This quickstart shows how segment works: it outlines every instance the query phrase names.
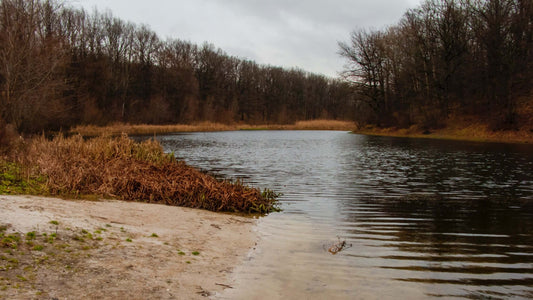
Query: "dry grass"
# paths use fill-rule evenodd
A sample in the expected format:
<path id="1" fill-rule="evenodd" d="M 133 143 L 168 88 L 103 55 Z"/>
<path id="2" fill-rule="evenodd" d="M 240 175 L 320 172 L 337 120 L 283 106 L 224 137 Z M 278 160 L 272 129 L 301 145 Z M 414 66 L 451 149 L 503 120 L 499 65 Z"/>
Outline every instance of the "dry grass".
<path id="1" fill-rule="evenodd" d="M 133 135 L 150 135 L 175 132 L 188 132 L 211 131 L 220 131 L 237 130 L 238 127 L 231 125 L 227 125 L 219 123 L 205 122 L 189 125 L 184 124 L 166 125 L 131 124 L 117 123 L 106 126 L 97 126 L 93 125 L 77 126 L 71 129 L 70 133 L 76 133 L 85 136 L 116 135 L 126 134 Z"/>
<path id="2" fill-rule="evenodd" d="M 352 130 L 356 127 L 354 122 L 334 120 L 311 120 L 309 121 L 302 121 L 296 122 L 293 129 L 296 130 L 339 130 L 348 131 Z"/>
<path id="3" fill-rule="evenodd" d="M 496 131 L 490 130 L 489 125 L 483 124 L 476 122 L 470 124 L 449 122 L 451 125 L 442 129 L 432 130 L 428 132 L 416 126 L 412 126 L 407 129 L 367 127 L 355 130 L 354 133 L 370 135 L 421 138 L 459 140 L 485 142 L 523 143 L 528 144 L 533 143 L 533 133 L 530 129 L 526 128 L 519 130 L 506 130 Z"/>
<path id="4" fill-rule="evenodd" d="M 218 180 L 178 161 L 171 155 L 164 153 L 158 142 L 151 140 L 140 143 L 135 142 L 124 135 L 114 138 L 103 136 L 87 140 L 78 135 L 69 138 L 59 137 L 49 140 L 43 137 L 33 139 L 28 146 L 26 156 L 29 161 L 25 163 L 34 169 L 38 174 L 46 178 L 46 190 L 53 195 L 78 195 L 93 194 L 130 201 L 137 201 L 198 208 L 214 211 L 225 211 L 255 213 L 264 213 L 276 210 L 276 194 L 270 191 L 262 192 L 258 189 L 245 186 L 241 184 Z"/>
<path id="5" fill-rule="evenodd" d="M 493 130 L 490 124 L 490 120 L 477 115 L 470 115 L 452 114 L 445 127 L 440 129 L 432 129 L 427 132 L 422 128 L 414 125 L 407 129 L 389 128 L 381 128 L 369 126 L 357 129 L 353 132 L 361 134 L 391 136 L 441 139 L 462 140 L 484 142 L 493 142 L 516 143 L 533 144 L 533 95 L 521 97 L 517 100 L 516 113 L 516 123 L 512 125 L 518 130 Z"/>
<path id="6" fill-rule="evenodd" d="M 198 132 L 244 130 L 344 130 L 349 131 L 356 127 L 354 122 L 333 120 L 313 120 L 309 121 L 299 121 L 294 124 L 284 125 L 273 124 L 261 125 L 235 124 L 231 125 L 208 122 L 203 122 L 190 125 L 181 124 L 169 125 L 128 124 L 118 123 L 102 127 L 92 125 L 82 126 L 78 126 L 71 129 L 71 133 L 80 134 L 84 136 L 98 136 L 103 134 L 110 135 L 119 135 L 125 133 L 129 135 L 152 135 L 177 132 Z"/>

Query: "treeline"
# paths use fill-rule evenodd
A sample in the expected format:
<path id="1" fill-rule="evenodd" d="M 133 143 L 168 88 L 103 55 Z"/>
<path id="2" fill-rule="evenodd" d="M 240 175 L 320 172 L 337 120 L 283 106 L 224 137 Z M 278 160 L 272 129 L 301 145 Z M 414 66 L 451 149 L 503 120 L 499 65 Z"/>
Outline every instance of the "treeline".
<path id="1" fill-rule="evenodd" d="M 320 118 L 351 119 L 354 110 L 352 89 L 347 83 L 295 69 L 287 70 L 278 67 L 259 65 L 254 62 L 230 56 L 210 44 L 198 45 L 175 39 L 162 40 L 146 26 L 133 24 L 114 17 L 111 13 L 88 12 L 68 7 L 60 2 L 39 0 L 0 0 L 0 122 L 11 124 L 20 132 L 30 132 L 60 128 L 80 124 L 104 124 L 117 121 L 135 123 L 188 123 L 204 120 L 228 123 L 241 122 L 252 124 L 263 123 L 283 123 Z"/>
<path id="2" fill-rule="evenodd" d="M 359 110 L 358 120 L 384 126 L 397 126 L 406 127 L 415 124 L 430 128 L 443 126 L 452 115 L 475 115 L 495 129 L 513 128 L 517 126 L 517 104 L 520 99 L 531 97 L 533 72 L 533 0 L 430 0 L 424 2 L 417 8 L 408 11 L 398 24 L 384 30 L 360 30 L 352 32 L 350 43 L 340 43 L 340 54 L 349 60 L 349 66 L 345 71 L 345 76 L 356 83 L 360 96 L 358 104 Z"/>

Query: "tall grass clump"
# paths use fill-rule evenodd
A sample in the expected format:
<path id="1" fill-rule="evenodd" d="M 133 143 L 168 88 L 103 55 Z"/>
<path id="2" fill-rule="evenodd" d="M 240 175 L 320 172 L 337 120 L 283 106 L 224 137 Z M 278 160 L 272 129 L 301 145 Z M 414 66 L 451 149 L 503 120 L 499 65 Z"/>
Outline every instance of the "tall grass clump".
<path id="1" fill-rule="evenodd" d="M 102 136 L 85 140 L 79 135 L 66 138 L 61 136 L 50 140 L 43 137 L 36 138 L 29 144 L 27 156 L 43 175 L 47 178 L 46 187 L 51 194 L 64 195 L 76 195 L 93 194 L 130 201 L 137 201 L 198 208 L 214 211 L 224 211 L 258 213 L 267 213 L 276 210 L 276 194 L 249 187 L 239 183 L 220 181 L 189 166 L 182 162 L 176 160 L 174 156 L 164 153 L 159 143 L 155 139 L 138 143 L 123 135 L 115 138 Z"/>

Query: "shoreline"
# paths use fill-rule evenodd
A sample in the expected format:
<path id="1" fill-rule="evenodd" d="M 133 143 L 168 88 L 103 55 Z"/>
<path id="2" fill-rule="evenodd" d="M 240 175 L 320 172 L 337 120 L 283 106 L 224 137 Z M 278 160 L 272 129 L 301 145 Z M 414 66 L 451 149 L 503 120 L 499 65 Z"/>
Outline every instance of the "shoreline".
<path id="1" fill-rule="evenodd" d="M 257 239 L 252 227 L 257 222 L 251 218 L 180 207 L 113 200 L 88 201 L 84 200 L 65 200 L 45 197 L 0 195 L 0 234 L 20 235 L 18 249 L 3 249 L 7 253 L 0 262 L 0 268 L 4 268 L 0 282 L 0 299 L 41 297 L 50 298 L 115 298 L 200 299 L 217 294 L 230 287 L 232 270 L 243 261 Z"/>
<path id="2" fill-rule="evenodd" d="M 353 130 L 352 133 L 357 134 L 374 136 L 397 137 L 407 138 L 426 139 L 465 141 L 473 142 L 492 143 L 523 144 L 533 144 L 533 132 L 524 129 L 516 131 L 489 131 L 486 126 L 476 125 L 466 127 L 446 128 L 442 129 L 430 130 L 426 132 L 417 128 L 402 129 L 392 128 L 377 128 L 373 127 Z"/>
<path id="3" fill-rule="evenodd" d="M 359 129 L 355 122 L 330 120 L 313 120 L 297 122 L 293 124 L 283 125 L 276 124 L 262 125 L 237 124 L 229 125 L 219 123 L 205 122 L 190 125 L 180 124 L 169 125 L 125 124 L 119 123 L 107 126 L 79 126 L 70 130 L 69 134 L 79 134 L 83 136 L 92 137 L 103 135 L 110 135 L 115 136 L 123 134 L 134 135 L 152 135 L 176 133 L 232 131 L 265 130 L 326 130 L 349 131 L 355 134 L 396 137 L 450 140 L 481 142 L 525 144 L 533 144 L 533 129 L 529 130 L 525 129 L 518 130 L 490 131 L 486 125 L 478 124 L 473 124 L 466 126 L 452 126 L 441 129 L 437 129 L 426 132 L 415 125 L 409 128 L 381 128 L 369 126 Z"/>
<path id="4" fill-rule="evenodd" d="M 98 126 L 90 125 L 73 127 L 69 132 L 71 134 L 78 134 L 90 137 L 102 135 L 118 135 L 122 134 L 135 135 L 152 135 L 174 133 L 201 132 L 206 132 L 250 130 L 335 130 L 350 131 L 357 127 L 355 123 L 350 121 L 326 120 L 312 120 L 310 121 L 300 121 L 293 124 L 265 124 L 261 125 L 239 124 L 234 124 L 230 125 L 226 124 L 210 122 L 204 122 L 192 124 L 157 125 L 139 124 L 132 124 L 118 123 L 106 126 Z"/>

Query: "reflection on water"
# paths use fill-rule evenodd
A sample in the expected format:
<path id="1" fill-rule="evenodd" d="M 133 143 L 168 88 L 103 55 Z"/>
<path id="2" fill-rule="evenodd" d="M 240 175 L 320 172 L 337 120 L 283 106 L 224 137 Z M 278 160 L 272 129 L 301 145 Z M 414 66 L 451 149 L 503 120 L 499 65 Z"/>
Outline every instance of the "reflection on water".
<path id="1" fill-rule="evenodd" d="M 281 200 L 284 211 L 261 219 L 257 228 L 261 241 L 246 263 L 235 272 L 236 280 L 235 289 L 228 289 L 220 298 L 331 298 L 335 299 L 456 297 L 474 298 L 485 297 L 533 297 L 533 147 L 526 145 L 489 144 L 360 136 L 341 132 L 289 131 L 259 131 L 179 134 L 159 137 L 165 148 L 190 164 L 223 176 L 242 179 L 256 186 L 271 188 L 284 194 Z M 338 237 L 353 245 L 336 255 L 329 254 L 323 245 L 338 241 Z"/>
<path id="2" fill-rule="evenodd" d="M 363 200 L 360 210 L 350 205 L 352 212 L 345 222 L 358 225 L 345 231 L 350 239 L 360 241 L 362 248 L 368 248 L 362 253 L 347 253 L 354 258 L 373 259 L 380 262 L 375 266 L 390 271 L 391 278 L 407 283 L 422 283 L 434 287 L 435 291 L 427 294 L 438 295 L 474 297 L 481 296 L 531 296 L 533 284 L 533 208 L 531 201 L 494 200 L 460 201 L 437 197 L 414 197 L 415 199 L 405 198 L 391 199 L 375 202 Z M 386 251 L 378 255 L 369 254 L 376 247 Z"/>

